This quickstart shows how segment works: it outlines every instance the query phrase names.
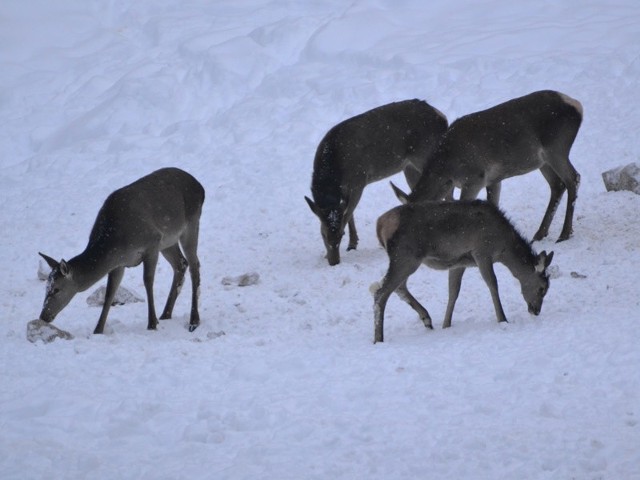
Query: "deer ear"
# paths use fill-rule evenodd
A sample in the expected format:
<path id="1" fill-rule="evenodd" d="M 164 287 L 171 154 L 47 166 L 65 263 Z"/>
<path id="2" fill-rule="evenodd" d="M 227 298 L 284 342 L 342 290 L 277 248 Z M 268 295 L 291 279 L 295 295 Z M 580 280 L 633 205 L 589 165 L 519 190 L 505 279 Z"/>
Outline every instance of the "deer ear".
<path id="1" fill-rule="evenodd" d="M 550 264 L 553 258 L 554 252 L 547 254 L 546 251 L 542 251 L 537 257 L 537 263 L 535 269 L 537 273 L 543 273 Z"/>
<path id="2" fill-rule="evenodd" d="M 62 259 L 59 264 L 59 268 L 62 275 L 66 277 L 67 276 L 69 275 L 70 271 L 69 267 L 67 263 L 64 259 Z"/>
<path id="3" fill-rule="evenodd" d="M 396 186 L 391 181 L 390 184 L 395 194 L 399 201 L 403 204 L 407 204 L 409 200 L 408 199 L 408 195 Z"/>
<path id="4" fill-rule="evenodd" d="M 40 252 L 39 251 L 39 255 L 44 259 L 51 269 L 53 269 L 59 266 L 59 263 L 51 257 L 48 256 Z"/>
<path id="5" fill-rule="evenodd" d="M 320 217 L 320 214 L 316 204 L 310 199 L 306 196 L 304 197 L 312 212 L 316 215 Z"/>

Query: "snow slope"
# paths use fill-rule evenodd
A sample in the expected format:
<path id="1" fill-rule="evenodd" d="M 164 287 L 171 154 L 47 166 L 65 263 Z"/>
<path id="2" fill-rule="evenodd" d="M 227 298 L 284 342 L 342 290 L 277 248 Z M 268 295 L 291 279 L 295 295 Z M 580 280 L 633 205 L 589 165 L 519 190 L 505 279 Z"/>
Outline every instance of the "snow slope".
<path id="1" fill-rule="evenodd" d="M 600 172 L 638 160 L 638 79 L 640 75 L 640 6 L 635 0 L 554 2 L 369 0 L 289 2 L 284 0 L 158 1 L 5 0 L 0 3 L 0 259 L 3 266 L 0 347 L 0 477 L 4 479 L 120 478 L 429 479 L 640 479 L 639 196 L 628 192 L 606 193 Z M 394 296 L 388 303 L 384 344 L 373 345 L 372 299 L 367 287 L 386 273 L 387 259 L 374 237 L 375 218 L 397 203 L 386 181 L 367 188 L 356 214 L 361 240 L 358 251 L 343 252 L 340 266 L 327 266 L 316 220 L 306 205 L 315 148 L 325 132 L 337 122 L 378 105 L 406 98 L 424 98 L 452 119 L 538 89 L 561 90 L 582 102 L 586 114 L 571 157 L 582 178 L 572 240 L 555 245 L 565 208 L 561 204 L 548 240 L 536 243 L 536 249 L 554 250 L 557 269 L 539 318 L 529 316 L 515 280 L 503 266 L 496 269 L 509 326 L 497 326 L 488 290 L 476 270 L 466 273 L 451 329 L 426 331 L 413 311 Z M 169 165 L 181 166 L 199 178 L 208 192 L 201 224 L 200 257 L 202 265 L 201 325 L 192 335 L 187 331 L 189 294 L 180 296 L 173 320 L 162 322 L 157 332 L 146 332 L 146 306 L 140 303 L 112 308 L 104 336 L 91 335 L 100 311 L 84 301 L 94 289 L 78 295 L 54 322 L 76 338 L 45 345 L 26 342 L 26 323 L 39 315 L 45 287 L 37 278 L 38 251 L 68 259 L 82 251 L 96 214 L 107 194 L 151 171 Z M 548 188 L 539 172 L 505 181 L 500 205 L 526 236 L 534 234 L 548 201 Z M 412 292 L 427 305 L 438 326 L 446 306 L 446 274 L 422 268 L 411 278 Z M 161 259 L 156 277 L 156 299 L 162 304 L 172 278 L 169 266 Z M 241 288 L 221 285 L 223 277 L 259 272 L 260 284 Z M 127 271 L 123 284 L 143 293 L 141 268 Z"/>

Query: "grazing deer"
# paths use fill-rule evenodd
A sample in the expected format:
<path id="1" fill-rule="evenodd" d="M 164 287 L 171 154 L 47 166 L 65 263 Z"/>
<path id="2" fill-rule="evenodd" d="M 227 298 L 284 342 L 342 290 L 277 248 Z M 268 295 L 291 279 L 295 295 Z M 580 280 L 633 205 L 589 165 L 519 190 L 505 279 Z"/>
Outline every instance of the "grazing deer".
<path id="1" fill-rule="evenodd" d="M 49 276 L 43 308 L 39 318 L 50 323 L 78 292 L 86 290 L 106 275 L 108 275 L 104 304 L 94 334 L 102 334 L 107 316 L 115 294 L 123 276 L 125 267 L 132 267 L 143 263 L 143 278 L 148 300 L 148 330 L 154 330 L 157 326 L 153 292 L 154 277 L 159 253 L 163 255 L 173 268 L 173 281 L 161 319 L 171 318 L 174 305 L 184 280 L 185 272 L 189 268 L 192 286 L 192 297 L 189 332 L 195 330 L 199 324 L 198 301 L 200 281 L 200 267 L 197 251 L 200 217 L 205 195 L 202 185 L 191 175 L 177 168 L 165 168 L 156 171 L 110 194 L 99 212 L 90 234 L 88 244 L 84 251 L 68 261 L 62 260 L 58 262 L 50 257 L 40 253 L 52 270 Z"/>
<path id="2" fill-rule="evenodd" d="M 340 263 L 339 247 L 347 223 L 349 227 L 349 239 L 348 250 L 357 249 L 358 237 L 353 214 L 366 185 L 397 173 L 403 170 L 409 185 L 414 186 L 420 176 L 423 166 L 447 128 L 448 122 L 443 114 L 423 101 L 414 99 L 384 105 L 344 121 L 331 128 L 321 141 L 316 151 L 311 188 L 313 200 L 304 197 L 313 213 L 317 215 L 321 223 L 321 233 L 327 253 L 326 258 L 331 266 Z"/>
<path id="3" fill-rule="evenodd" d="M 427 310 L 412 296 L 407 287 L 407 279 L 423 263 L 431 268 L 449 271 L 449 298 L 442 328 L 450 327 L 454 306 L 459 293 L 463 274 L 466 268 L 477 266 L 491 293 L 498 322 L 507 322 L 498 293 L 498 284 L 492 265 L 497 262 L 503 263 L 520 282 L 522 294 L 528 305 L 529 312 L 538 315 L 549 286 L 549 280 L 546 270 L 553 257 L 553 252 L 536 255 L 530 246 L 496 207 L 488 202 L 476 200 L 453 202 L 426 202 L 399 206 L 383 214 L 377 221 L 378 239 L 389 255 L 389 268 L 381 284 L 375 283 L 370 287 L 374 297 L 374 342 L 383 342 L 383 326 L 385 306 L 390 295 L 394 291 L 416 311 L 427 328 L 432 329 L 432 320 Z"/>
<path id="4" fill-rule="evenodd" d="M 475 199 L 481 190 L 486 187 L 488 200 L 498 206 L 501 183 L 504 179 L 539 169 L 550 186 L 551 197 L 540 227 L 532 239 L 539 240 L 547 236 L 549 227 L 564 191 L 569 192 L 564 224 L 558 241 L 567 240 L 571 235 L 574 209 L 580 177 L 569 160 L 569 153 L 581 124 L 583 110 L 580 103 L 566 95 L 555 91 L 539 91 L 506 102 L 485 110 L 464 116 L 453 122 L 425 167 L 422 176 L 409 196 L 392 184 L 400 202 L 451 199 L 454 187 L 460 188 L 460 200 Z"/>

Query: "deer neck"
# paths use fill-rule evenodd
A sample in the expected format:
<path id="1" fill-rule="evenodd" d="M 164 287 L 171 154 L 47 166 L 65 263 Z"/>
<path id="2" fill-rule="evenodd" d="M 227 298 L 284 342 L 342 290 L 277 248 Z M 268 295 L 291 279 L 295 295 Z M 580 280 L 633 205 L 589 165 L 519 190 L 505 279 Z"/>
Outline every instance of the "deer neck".
<path id="1" fill-rule="evenodd" d="M 515 278 L 521 283 L 535 271 L 535 256 L 529 245 L 523 240 L 518 237 L 517 241 L 511 243 L 502 254 L 500 260 L 510 271 Z"/>
<path id="2" fill-rule="evenodd" d="M 95 248 L 88 247 L 82 253 L 71 259 L 67 262 L 69 266 L 79 291 L 86 290 L 96 283 L 111 271 L 118 266 L 117 262 L 114 262 L 106 252 L 99 251 Z"/>

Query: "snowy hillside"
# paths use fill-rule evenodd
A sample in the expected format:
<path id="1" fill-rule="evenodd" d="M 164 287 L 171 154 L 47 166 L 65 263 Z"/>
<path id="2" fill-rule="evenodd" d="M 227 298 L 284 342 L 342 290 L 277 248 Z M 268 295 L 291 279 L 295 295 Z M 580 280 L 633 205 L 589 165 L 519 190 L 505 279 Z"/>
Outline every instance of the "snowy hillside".
<path id="1" fill-rule="evenodd" d="M 640 4 L 635 0 L 554 2 L 373 0 L 292 2 L 280 0 L 160 1 L 4 0 L 0 3 L 0 258 L 3 265 L 0 346 L 0 479 L 132 478 L 139 479 L 640 479 L 640 196 L 627 192 L 606 193 L 601 172 L 640 160 L 638 86 L 640 75 Z M 317 220 L 306 204 L 315 149 L 325 132 L 339 121 L 384 103 L 410 98 L 425 99 L 450 119 L 541 89 L 556 89 L 580 100 L 586 113 L 570 158 L 582 177 L 572 239 L 556 245 L 565 208 L 563 200 L 547 240 L 533 244 L 537 250 L 554 250 L 555 273 L 539 317 L 529 316 L 519 285 L 504 266 L 495 267 L 508 326 L 497 325 L 488 289 L 475 269 L 466 273 L 450 330 L 439 329 L 447 302 L 447 274 L 422 267 L 411 279 L 412 292 L 431 312 L 437 329 L 427 332 L 414 311 L 394 296 L 387 305 L 384 344 L 373 344 L 373 303 L 368 285 L 384 276 L 389 260 L 374 238 L 376 217 L 398 203 L 386 180 L 366 189 L 356 213 L 360 238 L 358 251 L 342 252 L 342 264 L 328 267 Z M 74 257 L 84 249 L 94 218 L 108 193 L 164 166 L 179 166 L 196 176 L 206 189 L 199 253 L 202 266 L 201 327 L 189 334 L 189 280 L 170 320 L 162 321 L 158 331 L 147 332 L 147 307 L 142 302 L 112 308 L 103 336 L 91 335 L 101 310 L 87 305 L 86 299 L 103 281 L 75 298 L 53 323 L 76 338 L 35 344 L 26 341 L 26 325 L 40 313 L 46 285 L 37 278 L 40 251 L 57 259 Z M 501 205 L 521 233 L 530 238 L 540 223 L 550 192 L 539 171 L 503 182 Z M 161 258 L 156 276 L 156 308 L 162 307 L 171 282 L 171 267 Z M 222 279 L 253 272 L 261 276 L 257 286 L 222 285 Z M 127 270 L 123 285 L 143 295 L 141 268 Z M 406 189 L 402 176 L 392 179 Z"/>

